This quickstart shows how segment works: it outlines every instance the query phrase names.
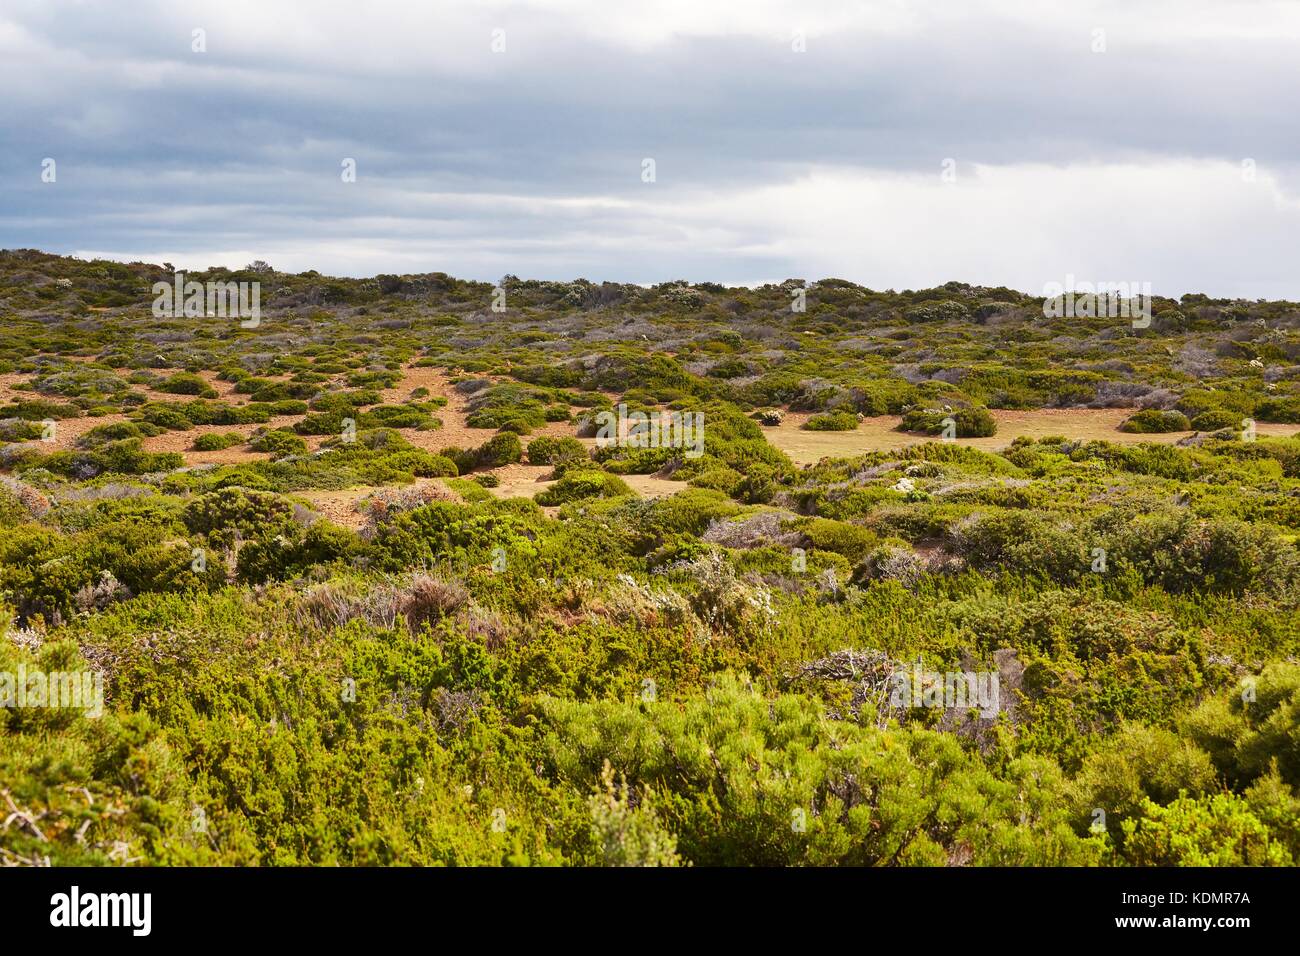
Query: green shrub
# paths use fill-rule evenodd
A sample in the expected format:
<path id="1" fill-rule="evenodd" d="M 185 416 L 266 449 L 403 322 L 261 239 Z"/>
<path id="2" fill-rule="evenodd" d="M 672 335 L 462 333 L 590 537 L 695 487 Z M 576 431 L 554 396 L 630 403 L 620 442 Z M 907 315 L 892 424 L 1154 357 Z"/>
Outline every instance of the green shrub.
<path id="1" fill-rule="evenodd" d="M 1224 410 L 1215 410 L 1201 413 L 1191 420 L 1189 427 L 1197 431 L 1215 431 L 1226 428 L 1242 428 L 1243 416 Z"/>
<path id="2" fill-rule="evenodd" d="M 300 574 L 312 567 L 322 567 L 338 563 L 349 563 L 361 554 L 364 546 L 355 533 L 325 521 L 318 521 L 305 530 L 291 529 L 273 537 L 262 536 L 246 543 L 239 550 L 237 560 L 237 576 L 242 582 L 259 583 Z"/>
<path id="3" fill-rule="evenodd" d="M 435 427 L 440 423 L 426 409 L 412 405 L 392 406 L 381 405 L 371 408 L 357 416 L 357 425 L 360 429 L 377 427 L 430 429 Z"/>
<path id="4" fill-rule="evenodd" d="M 494 436 L 477 449 L 475 456 L 475 467 L 492 468 L 519 462 L 523 455 L 522 445 L 517 435 L 504 431 Z"/>
<path id="5" fill-rule="evenodd" d="M 279 533 L 292 524 L 294 513 L 292 504 L 275 494 L 239 487 L 226 487 L 197 497 L 186 505 L 182 515 L 185 526 L 192 532 L 229 539 L 236 532 L 245 537 Z"/>
<path id="6" fill-rule="evenodd" d="M 283 429 L 276 429 L 262 432 L 254 436 L 249 443 L 250 450 L 272 454 L 272 458 L 279 458 L 306 453 L 308 447 L 305 440 L 293 432 Z"/>
<path id="7" fill-rule="evenodd" d="M 313 435 L 317 436 L 332 435 L 339 435 L 343 433 L 346 422 L 351 422 L 352 426 L 356 427 L 356 410 L 350 408 L 343 411 L 333 411 L 309 414 L 293 425 L 294 431 L 300 435 Z"/>
<path id="8" fill-rule="evenodd" d="M 144 451 L 139 437 L 107 442 L 92 450 L 79 452 L 63 451 L 32 459 L 32 465 L 37 464 L 48 471 L 68 478 L 84 480 L 108 473 L 135 475 L 169 471 L 184 466 L 184 457 L 178 453 L 152 453 Z"/>
<path id="9" fill-rule="evenodd" d="M 97 448 L 109 442 L 133 438 L 143 438 L 162 433 L 166 430 L 146 422 L 121 421 L 96 426 L 79 437 L 77 444 L 83 448 Z"/>
<path id="10" fill-rule="evenodd" d="M 619 477 L 602 471 L 592 470 L 569 471 L 556 482 L 537 494 L 535 498 L 538 504 L 547 506 L 564 504 L 572 501 L 589 498 L 610 497 L 632 494 L 630 487 Z"/>
<path id="11" fill-rule="evenodd" d="M 1300 423 L 1300 397 L 1292 396 L 1266 399 L 1260 402 L 1255 409 L 1254 417 L 1261 421 L 1281 423 Z"/>
<path id="12" fill-rule="evenodd" d="M 1180 412 L 1171 410 L 1147 409 L 1138 412 L 1128 418 L 1120 426 L 1121 431 L 1136 433 L 1164 433 L 1190 430 L 1192 426 L 1187 417 Z"/>
<path id="13" fill-rule="evenodd" d="M 527 454 L 529 463 L 535 465 L 555 465 L 564 462 L 586 459 L 589 457 L 587 449 L 578 439 L 567 436 L 563 437 L 539 436 L 528 443 Z"/>
<path id="14" fill-rule="evenodd" d="M 7 442 L 25 442 L 41 438 L 45 432 L 44 427 L 38 422 L 15 418 L 0 420 L 0 443 Z"/>
<path id="15" fill-rule="evenodd" d="M 0 408 L 0 419 L 16 418 L 31 421 L 42 421 L 48 419 L 62 420 L 79 417 L 82 413 L 78 407 L 71 404 L 59 403 L 41 399 L 17 399 Z"/>
<path id="16" fill-rule="evenodd" d="M 951 420 L 954 436 L 958 438 L 971 437 L 987 437 L 996 434 L 996 423 L 987 408 L 976 406 L 956 408 L 951 411 L 931 408 L 914 408 L 905 413 L 899 427 L 903 431 L 920 432 L 931 435 L 942 435 L 948 426 L 946 421 Z"/>
<path id="17" fill-rule="evenodd" d="M 858 427 L 859 421 L 856 414 L 849 412 L 830 412 L 812 415 L 802 426 L 805 430 L 820 431 L 852 431 Z"/>
<path id="18" fill-rule="evenodd" d="M 1295 861 L 1285 845 L 1271 835 L 1268 827 L 1251 812 L 1245 799 L 1229 793 L 1198 798 L 1180 797 L 1165 807 L 1146 800 L 1141 817 L 1124 821 L 1123 862 L 1137 866 L 1292 866 Z"/>
<path id="19" fill-rule="evenodd" d="M 566 783 L 583 791 L 592 788 L 606 761 L 625 775 L 629 785 L 654 791 L 657 821 L 676 838 L 678 852 L 696 865 L 943 865 L 960 845 L 968 848 L 973 864 L 1077 864 L 1097 860 L 1096 850 L 1072 831 L 1060 800 L 1061 776 L 1034 761 L 1015 761 L 1001 782 L 963 752 L 952 736 L 911 730 L 889 737 L 874 728 L 831 722 L 808 699 L 785 695 L 770 701 L 727 677 L 709 694 L 676 705 L 641 706 L 612 701 L 582 702 L 545 698 L 536 707 L 549 731 L 544 742 L 548 765 Z"/>
<path id="20" fill-rule="evenodd" d="M 175 394 L 190 395 L 211 398 L 217 397 L 217 393 L 201 376 L 185 372 L 171 375 L 154 386 L 155 390 Z"/>
<path id="21" fill-rule="evenodd" d="M 195 451 L 219 451 L 244 443 L 245 439 L 240 433 L 208 433 L 197 436 L 194 440 L 192 447 Z"/>
<path id="22" fill-rule="evenodd" d="M 879 543 L 879 536 L 870 530 L 847 522 L 816 518 L 798 527 L 805 539 L 807 547 L 841 554 L 854 564 L 863 559 L 870 550 Z"/>
<path id="23" fill-rule="evenodd" d="M 904 315 L 907 321 L 915 323 L 946 322 L 955 322 L 967 318 L 969 314 L 969 310 L 963 303 L 952 300 L 921 303 L 910 307 L 905 310 Z"/>

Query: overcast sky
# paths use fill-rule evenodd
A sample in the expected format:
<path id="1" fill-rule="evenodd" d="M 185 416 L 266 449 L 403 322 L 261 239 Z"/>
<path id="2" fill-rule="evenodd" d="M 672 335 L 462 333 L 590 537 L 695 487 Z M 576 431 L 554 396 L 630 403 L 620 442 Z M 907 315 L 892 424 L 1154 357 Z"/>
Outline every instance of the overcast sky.
<path id="1" fill-rule="evenodd" d="M 1040 292 L 1048 281 L 1150 281 L 1156 293 L 1300 298 L 1300 3 L 1215 0 L 825 2 L 818 0 L 550 0 L 451 2 L 224 0 L 214 3 L 0 0 L 0 247 L 174 263 L 189 268 L 265 259 L 279 269 L 347 275 L 441 271 L 468 278 L 524 277 L 655 282 L 679 278 L 741 283 L 835 276 L 880 289 L 929 287 L 952 279 Z M 343 182 L 344 160 L 356 161 L 356 182 Z M 54 182 L 42 181 L 44 160 L 54 159 Z"/>

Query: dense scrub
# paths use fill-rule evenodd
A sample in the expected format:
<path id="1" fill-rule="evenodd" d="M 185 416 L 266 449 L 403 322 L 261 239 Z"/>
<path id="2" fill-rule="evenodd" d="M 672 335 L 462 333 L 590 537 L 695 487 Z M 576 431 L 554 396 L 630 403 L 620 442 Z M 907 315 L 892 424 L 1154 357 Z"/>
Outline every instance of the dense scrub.
<path id="1" fill-rule="evenodd" d="M 13 331 L 0 350 L 6 393 L 0 418 L 0 670 L 101 674 L 103 709 L 0 705 L 0 787 L 22 815 L 0 833 L 4 861 L 101 864 L 1078 865 L 1294 865 L 1300 858 L 1300 438 L 1255 436 L 1249 422 L 1294 422 L 1300 370 L 1294 305 L 1181 298 L 1178 328 L 1042 318 L 1041 302 L 1008 290 L 965 287 L 883 294 L 832 279 L 807 286 L 807 312 L 790 312 L 790 284 L 757 289 L 504 281 L 509 311 L 491 312 L 491 287 L 436 274 L 355 280 L 214 270 L 209 277 L 263 279 L 263 325 L 149 316 L 147 288 L 165 269 L 14 253 L 0 254 L 0 300 Z M 990 435 L 991 409 L 1129 407 L 1134 430 L 1200 430 L 1179 444 L 1024 437 L 993 453 L 944 438 Z M 860 416 L 897 415 L 914 445 L 799 467 L 766 440 L 784 410 L 812 412 L 809 429 L 857 430 Z M 996 674 L 1002 697 L 993 714 L 958 703 L 895 707 L 890 681 L 913 670 Z M 601 411 L 703 412 L 700 446 L 591 442 Z M 533 497 L 497 495 L 502 476 L 530 467 L 548 479 Z M 352 522 L 322 511 L 308 492 L 364 493 Z M 474 440 L 435 441 L 461 407 Z M 41 440 L 49 422 L 87 426 L 62 445 Z M 646 475 L 680 490 L 652 500 L 633 491 Z M 445 376 L 447 395 L 407 379 L 425 368 Z"/>

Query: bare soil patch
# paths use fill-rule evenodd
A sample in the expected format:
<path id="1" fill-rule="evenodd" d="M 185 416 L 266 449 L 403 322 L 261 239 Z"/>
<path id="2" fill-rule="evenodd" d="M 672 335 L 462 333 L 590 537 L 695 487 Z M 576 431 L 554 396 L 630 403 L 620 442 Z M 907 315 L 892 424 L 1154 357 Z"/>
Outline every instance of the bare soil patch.
<path id="1" fill-rule="evenodd" d="M 380 490 L 380 486 L 361 485 L 339 490 L 310 490 L 294 492 L 290 497 L 303 501 L 315 512 L 334 523 L 358 530 L 366 524 L 367 516 L 357 509 L 357 504 L 373 493 Z M 402 488 L 417 488 L 434 484 L 454 500 L 460 499 L 440 478 L 422 478 Z"/>
<path id="2" fill-rule="evenodd" d="M 1058 435 L 1077 440 L 1102 440 L 1118 443 L 1158 442 L 1172 444 L 1194 432 L 1140 434 L 1119 431 L 1119 425 L 1133 413 L 1133 409 L 1111 408 L 1107 409 L 1071 409 L 993 410 L 992 414 L 998 426 L 997 434 L 989 437 L 957 439 L 957 443 L 989 451 L 998 451 L 1008 446 L 1017 437 L 1039 438 Z M 901 418 L 897 416 L 867 417 L 856 430 L 847 432 L 820 432 L 803 430 L 801 426 L 812 416 L 809 412 L 789 412 L 780 426 L 763 428 L 769 442 L 784 452 L 798 465 L 813 464 L 825 457 L 851 457 L 874 451 L 889 451 L 935 439 L 896 430 Z M 1259 436 L 1292 435 L 1298 430 L 1295 425 L 1260 423 L 1256 425 Z"/>

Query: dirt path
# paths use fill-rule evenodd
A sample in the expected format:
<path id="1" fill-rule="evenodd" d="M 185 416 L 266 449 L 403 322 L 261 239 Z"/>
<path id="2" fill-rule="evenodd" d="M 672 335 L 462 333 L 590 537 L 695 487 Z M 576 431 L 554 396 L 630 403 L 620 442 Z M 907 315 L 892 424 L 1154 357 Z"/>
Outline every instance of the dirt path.
<path id="1" fill-rule="evenodd" d="M 487 489 L 498 498 L 533 497 L 542 490 L 554 484 L 554 481 L 546 481 L 542 479 L 553 471 L 550 465 L 532 465 L 524 463 L 517 463 L 494 469 L 491 473 L 498 477 L 500 483 L 496 488 Z"/>
<path id="2" fill-rule="evenodd" d="M 670 496 L 689 487 L 685 481 L 674 481 L 657 477 L 653 475 L 623 475 L 623 480 L 642 497 L 651 498 Z"/>

